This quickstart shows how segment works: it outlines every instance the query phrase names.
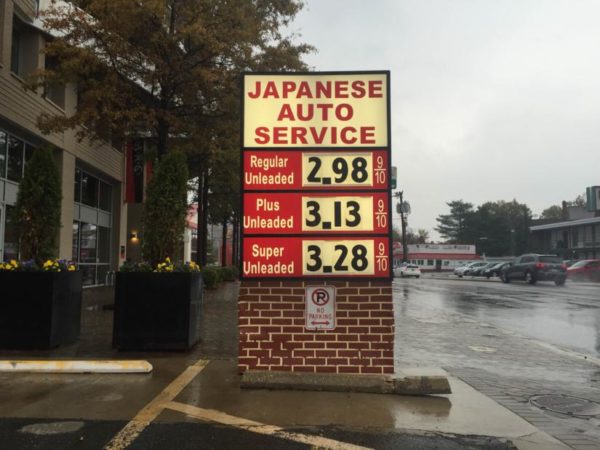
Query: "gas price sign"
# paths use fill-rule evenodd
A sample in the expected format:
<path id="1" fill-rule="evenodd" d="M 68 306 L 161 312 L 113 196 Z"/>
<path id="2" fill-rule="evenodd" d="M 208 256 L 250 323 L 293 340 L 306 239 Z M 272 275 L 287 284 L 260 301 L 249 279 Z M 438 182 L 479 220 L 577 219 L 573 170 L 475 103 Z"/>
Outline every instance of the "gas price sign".
<path id="1" fill-rule="evenodd" d="M 243 156 L 243 187 L 247 190 L 295 190 L 299 189 L 314 190 L 324 189 L 339 190 L 374 189 L 387 189 L 389 184 L 388 163 L 388 151 L 380 150 L 366 152 L 362 151 L 332 152 L 302 151 L 268 151 L 246 150 Z"/>
<path id="2" fill-rule="evenodd" d="M 337 195 L 316 193 L 251 193 L 245 194 L 245 205 L 243 219 L 243 226 L 246 234 L 296 234 L 300 233 L 347 234 L 357 233 L 364 234 L 387 234 L 389 230 L 389 195 L 380 192 L 369 194 L 362 193 L 342 194 Z"/>
<path id="3" fill-rule="evenodd" d="M 390 278 L 390 219 L 389 72 L 346 73 L 338 72 L 302 74 L 295 73 L 261 74 L 245 74 L 243 85 L 244 105 L 242 161 L 243 220 L 242 227 L 242 277 L 247 278 Z"/>
<path id="4" fill-rule="evenodd" d="M 347 238 L 341 239 L 331 238 L 259 237 L 249 236 L 244 238 L 243 247 L 243 272 L 246 277 L 289 278 L 312 277 L 338 277 L 342 276 L 386 278 L 389 274 L 389 241 L 388 237 L 368 238 Z"/>

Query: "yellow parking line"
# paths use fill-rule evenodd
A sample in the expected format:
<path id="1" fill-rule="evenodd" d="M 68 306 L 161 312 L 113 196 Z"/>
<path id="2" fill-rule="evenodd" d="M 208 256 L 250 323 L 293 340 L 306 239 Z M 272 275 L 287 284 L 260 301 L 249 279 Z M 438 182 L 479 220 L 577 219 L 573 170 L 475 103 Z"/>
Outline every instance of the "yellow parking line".
<path id="1" fill-rule="evenodd" d="M 229 426 L 240 428 L 254 433 L 266 435 L 306 444 L 320 449 L 339 450 L 373 450 L 366 447 L 359 446 L 318 436 L 287 432 L 280 427 L 264 424 L 250 420 L 234 416 L 218 411 L 209 409 L 205 409 L 182 403 L 171 401 L 164 405 L 167 408 L 180 412 L 197 419 L 210 422 L 214 422 Z"/>
<path id="2" fill-rule="evenodd" d="M 185 370 L 171 383 L 138 413 L 104 448 L 104 450 L 121 450 L 129 446 L 139 435 L 161 412 L 165 407 L 165 405 L 171 401 L 202 371 L 209 362 L 206 360 L 200 360 Z"/>

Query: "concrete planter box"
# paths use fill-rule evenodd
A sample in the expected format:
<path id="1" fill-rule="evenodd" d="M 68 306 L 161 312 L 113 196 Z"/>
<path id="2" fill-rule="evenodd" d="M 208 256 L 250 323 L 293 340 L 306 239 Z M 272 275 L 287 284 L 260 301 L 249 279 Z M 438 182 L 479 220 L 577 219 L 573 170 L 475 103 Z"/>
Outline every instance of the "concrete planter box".
<path id="1" fill-rule="evenodd" d="M 48 349 L 75 342 L 80 336 L 82 290 L 82 273 L 78 271 L 72 272 L 16 272 L 0 271 L 0 348 L 9 349 Z"/>
<path id="2" fill-rule="evenodd" d="M 199 341 L 199 326 L 202 295 L 202 273 L 166 273 L 118 272 L 116 276 L 113 339 L 113 346 L 120 350 L 187 350 Z"/>

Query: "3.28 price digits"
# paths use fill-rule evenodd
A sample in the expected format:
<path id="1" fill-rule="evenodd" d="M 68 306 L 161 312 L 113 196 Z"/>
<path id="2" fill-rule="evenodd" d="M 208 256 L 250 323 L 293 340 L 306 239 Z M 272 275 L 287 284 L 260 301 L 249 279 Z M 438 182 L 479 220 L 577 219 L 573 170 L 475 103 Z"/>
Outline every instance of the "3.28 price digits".
<path id="1" fill-rule="evenodd" d="M 302 197 L 302 231 L 309 231 L 328 230 L 349 231 L 373 231 L 373 196 L 347 196 L 341 197 L 337 197 Z"/>
<path id="2" fill-rule="evenodd" d="M 369 275 L 374 274 L 375 269 L 374 258 L 375 260 L 374 244 L 374 240 L 331 241 L 333 240 L 313 241 L 307 240 L 303 242 L 303 275 L 314 275 L 327 274 L 338 275 Z"/>
<path id="3" fill-rule="evenodd" d="M 302 158 L 303 176 L 302 185 L 306 187 L 317 186 L 373 186 L 373 153 L 336 154 L 316 153 L 303 153 Z"/>

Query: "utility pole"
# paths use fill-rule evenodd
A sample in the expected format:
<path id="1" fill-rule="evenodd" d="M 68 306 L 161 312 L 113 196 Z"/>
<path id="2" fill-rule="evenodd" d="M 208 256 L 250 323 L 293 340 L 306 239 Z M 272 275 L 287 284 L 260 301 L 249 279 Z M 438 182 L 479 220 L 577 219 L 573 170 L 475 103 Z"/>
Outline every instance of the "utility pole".
<path id="1" fill-rule="evenodd" d="M 395 197 L 399 198 L 399 202 L 397 205 L 397 211 L 400 215 L 401 219 L 402 245 L 403 249 L 403 257 L 402 261 L 407 263 L 408 259 L 408 252 L 406 238 L 407 219 L 406 217 L 410 212 L 410 205 L 403 200 L 403 191 L 395 193 Z"/>

